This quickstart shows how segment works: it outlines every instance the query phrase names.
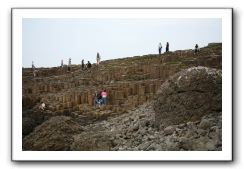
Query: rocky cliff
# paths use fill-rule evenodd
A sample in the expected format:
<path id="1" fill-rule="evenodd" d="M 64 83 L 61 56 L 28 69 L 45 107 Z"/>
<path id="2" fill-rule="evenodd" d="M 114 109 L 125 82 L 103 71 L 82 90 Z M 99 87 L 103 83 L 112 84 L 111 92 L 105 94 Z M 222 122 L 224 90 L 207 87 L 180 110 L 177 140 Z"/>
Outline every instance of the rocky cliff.
<path id="1" fill-rule="evenodd" d="M 59 68 L 38 68 L 38 77 L 33 78 L 31 69 L 23 69 L 23 150 L 30 150 L 221 150 L 221 125 L 222 97 L 221 93 L 222 85 L 221 63 L 222 53 L 222 44 L 214 43 L 202 48 L 197 55 L 191 50 L 187 50 L 171 52 L 160 55 L 149 55 L 104 61 L 98 66 L 93 65 L 92 69 L 82 71 L 79 65 L 72 65 L 71 71 L 67 72 L 67 67 Z M 93 93 L 103 88 L 108 91 L 108 105 L 98 108 L 94 108 L 93 101 Z M 48 107 L 45 111 L 38 110 L 39 101 L 44 101 Z M 36 144 L 36 140 L 44 143 L 49 141 L 51 145 Z M 66 123 L 67 116 L 72 123 Z M 55 136 L 56 132 L 61 133 L 59 137 Z M 60 124 L 66 126 L 61 129 Z"/>

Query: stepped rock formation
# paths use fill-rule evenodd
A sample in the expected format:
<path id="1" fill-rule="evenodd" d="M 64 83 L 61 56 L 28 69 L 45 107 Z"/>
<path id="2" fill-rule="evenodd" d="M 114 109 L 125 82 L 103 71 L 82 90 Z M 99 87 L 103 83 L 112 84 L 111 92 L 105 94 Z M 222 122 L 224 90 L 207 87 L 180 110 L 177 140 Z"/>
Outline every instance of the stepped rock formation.
<path id="1" fill-rule="evenodd" d="M 221 79 L 221 73 L 222 43 L 214 43 L 200 49 L 201 50 L 196 56 L 192 50 L 187 50 L 171 52 L 160 55 L 149 55 L 104 61 L 98 66 L 93 65 L 91 69 L 82 72 L 80 65 L 71 65 L 71 72 L 67 72 L 67 67 L 59 68 L 38 68 L 38 77 L 33 78 L 31 69 L 23 68 L 23 132 L 23 150 L 117 150 L 221 150 L 221 110 L 218 106 L 214 109 L 214 104 L 210 105 L 205 108 L 206 112 L 199 112 L 197 118 L 190 116 L 188 118 L 171 123 L 168 121 L 164 123 L 161 115 L 158 110 L 167 110 L 160 107 L 156 108 L 156 114 L 154 109 L 158 100 L 156 94 L 162 84 L 164 85 L 168 83 L 167 79 L 176 73 L 189 68 L 190 70 L 197 69 L 206 70 L 213 73 L 208 76 L 214 76 L 203 80 L 211 88 L 215 85 L 215 74 Z M 96 109 L 93 104 L 93 93 L 105 88 L 108 92 L 108 105 Z M 44 111 L 40 111 L 38 107 L 41 101 L 45 102 L 48 108 Z M 216 102 L 221 102 L 221 93 L 217 84 L 218 88 L 215 94 L 220 94 Z M 162 104 L 170 110 L 170 105 L 162 99 Z M 193 94 L 194 98 L 206 98 L 204 93 L 200 96 Z M 189 86 L 185 80 L 181 82 L 181 86 Z M 179 102 L 173 99 L 172 101 L 177 107 Z M 199 106 L 200 102 L 193 105 L 187 105 L 191 107 Z M 198 83 L 194 83 L 191 87 L 195 86 L 198 90 Z M 164 124 L 162 129 L 158 130 L 159 125 Z M 194 71 L 189 71 L 192 76 L 195 76 Z M 195 66 L 203 66 L 207 67 L 190 68 Z M 155 124 L 155 115 L 159 117 Z M 199 140 L 196 139 L 201 139 L 201 144 L 197 144 Z M 60 134 L 55 136 L 55 131 Z M 173 89 L 169 86 L 168 91 Z M 208 73 L 203 74 L 203 76 L 208 75 Z M 66 130 L 71 131 L 66 134 Z M 60 127 L 64 124 L 64 128 Z"/>

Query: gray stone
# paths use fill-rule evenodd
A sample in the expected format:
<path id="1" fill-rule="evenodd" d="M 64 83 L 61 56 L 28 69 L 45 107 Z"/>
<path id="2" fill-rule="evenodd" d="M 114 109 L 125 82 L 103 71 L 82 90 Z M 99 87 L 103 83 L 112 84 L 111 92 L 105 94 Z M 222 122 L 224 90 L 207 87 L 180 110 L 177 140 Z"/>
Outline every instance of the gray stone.
<path id="1" fill-rule="evenodd" d="M 210 121 L 206 119 L 202 119 L 199 125 L 199 129 L 200 128 L 205 130 L 210 128 Z"/>
<path id="2" fill-rule="evenodd" d="M 139 131 L 139 132 L 142 136 L 146 134 L 146 129 L 145 128 L 141 128 Z"/>
<path id="3" fill-rule="evenodd" d="M 173 134 L 174 130 L 175 132 L 175 127 L 173 126 L 169 126 L 164 129 L 164 133 L 165 135 L 169 135 Z"/>
<path id="4" fill-rule="evenodd" d="M 197 132 L 200 136 L 205 136 L 207 133 L 207 131 L 203 129 L 198 129 Z"/>
<path id="5" fill-rule="evenodd" d="M 151 142 L 146 142 L 144 143 L 140 145 L 139 145 L 138 149 L 141 150 L 146 150 L 151 144 Z"/>
<path id="6" fill-rule="evenodd" d="M 145 120 L 140 122 L 140 126 L 143 127 L 148 127 L 150 125 L 150 121 L 146 119 Z"/>
<path id="7" fill-rule="evenodd" d="M 214 141 L 210 140 L 210 141 L 206 143 L 206 149 L 210 151 L 211 151 L 215 150 L 216 146 L 216 143 Z"/>
<path id="8" fill-rule="evenodd" d="M 182 123 L 178 125 L 178 128 L 182 129 L 183 128 L 186 126 L 186 123 Z"/>
<path id="9" fill-rule="evenodd" d="M 161 145 L 154 143 L 153 143 L 145 150 L 150 151 L 155 150 L 153 151 L 157 150 L 155 151 L 160 151 L 162 149 Z"/>
<path id="10" fill-rule="evenodd" d="M 192 146 L 192 139 L 189 139 L 185 137 L 181 137 L 180 139 L 179 137 L 179 147 L 185 149 L 183 150 L 187 150 L 188 151 L 193 149 Z"/>
<path id="11" fill-rule="evenodd" d="M 133 132 L 134 131 L 137 131 L 139 128 L 139 124 L 137 123 L 138 124 L 134 124 L 136 125 L 132 127 Z"/>

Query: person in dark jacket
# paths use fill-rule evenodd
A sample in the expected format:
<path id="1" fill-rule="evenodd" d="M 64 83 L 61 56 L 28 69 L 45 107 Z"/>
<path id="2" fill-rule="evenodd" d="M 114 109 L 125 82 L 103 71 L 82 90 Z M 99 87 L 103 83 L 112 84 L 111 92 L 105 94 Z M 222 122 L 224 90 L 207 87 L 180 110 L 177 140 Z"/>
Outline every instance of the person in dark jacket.
<path id="1" fill-rule="evenodd" d="M 167 41 L 166 46 L 166 52 L 169 52 L 169 43 Z"/>
<path id="2" fill-rule="evenodd" d="M 199 52 L 199 48 L 197 43 L 195 46 L 194 54 L 197 54 Z"/>
<path id="3" fill-rule="evenodd" d="M 88 61 L 87 66 L 88 69 L 92 67 L 91 63 Z"/>
<path id="4" fill-rule="evenodd" d="M 85 70 L 84 58 L 83 60 L 82 58 L 81 65 L 81 69 L 84 70 Z"/>

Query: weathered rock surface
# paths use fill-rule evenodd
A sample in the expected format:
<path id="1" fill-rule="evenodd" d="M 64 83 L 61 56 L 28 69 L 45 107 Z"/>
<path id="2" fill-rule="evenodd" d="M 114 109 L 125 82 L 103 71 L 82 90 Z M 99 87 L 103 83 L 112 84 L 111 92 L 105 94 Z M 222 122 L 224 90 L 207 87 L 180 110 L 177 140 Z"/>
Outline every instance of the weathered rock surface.
<path id="1" fill-rule="evenodd" d="M 159 130 L 154 127 L 154 117 L 155 113 L 151 102 L 149 102 L 144 104 L 137 109 L 116 117 L 111 118 L 107 120 L 85 126 L 84 127 L 84 133 L 74 136 L 75 140 L 72 145 L 72 150 L 101 150 L 105 151 L 109 150 L 118 151 L 189 151 L 193 150 L 204 151 L 218 151 L 222 150 L 222 117 L 221 113 L 215 114 L 216 113 L 203 116 L 200 121 L 183 123 L 177 125 L 169 126 L 163 130 Z M 200 124 L 205 120 L 209 121 L 209 127 L 204 129 L 200 129 Z"/>
<path id="2" fill-rule="evenodd" d="M 68 117 L 54 117 L 37 127 L 32 133 L 25 137 L 24 142 L 24 150 L 62 150 L 85 151 L 110 151 L 108 150 L 117 151 L 189 151 L 194 150 L 205 151 L 209 150 L 213 151 L 222 151 L 222 117 L 221 113 L 214 113 L 203 116 L 199 121 L 182 123 L 180 124 L 167 126 L 164 130 L 159 130 L 155 125 L 155 114 L 153 106 L 153 102 L 147 102 L 136 109 L 116 117 L 112 117 L 105 120 L 80 127 L 78 124 Z M 208 127 L 202 127 L 203 122 L 205 124 L 208 120 Z"/>
<path id="3" fill-rule="evenodd" d="M 69 117 L 62 116 L 52 117 L 51 119 L 46 121 L 42 124 L 35 128 L 34 131 L 24 138 L 23 143 L 23 150 L 31 150 L 36 151 L 34 150 L 45 151 L 51 151 L 70 150 L 70 146 L 73 142 L 74 140 L 73 135 L 81 133 L 83 131 L 80 125 L 74 121 Z"/>
<path id="4" fill-rule="evenodd" d="M 35 127 L 37 126 L 35 120 L 33 118 L 27 117 L 23 117 L 22 120 L 22 132 L 24 136 L 27 135 L 32 132 Z"/>
<path id="5" fill-rule="evenodd" d="M 205 115 L 213 113 L 218 113 L 222 111 L 222 74 L 221 70 L 213 69 L 205 67 L 193 67 L 182 71 L 176 74 L 166 81 L 161 87 L 158 91 L 155 102 L 154 107 L 156 113 L 155 120 L 157 126 L 165 127 L 171 125 L 178 124 L 190 121 L 196 121 L 201 119 Z M 206 122 L 202 122 L 201 126 L 204 128 L 208 127 Z"/>

